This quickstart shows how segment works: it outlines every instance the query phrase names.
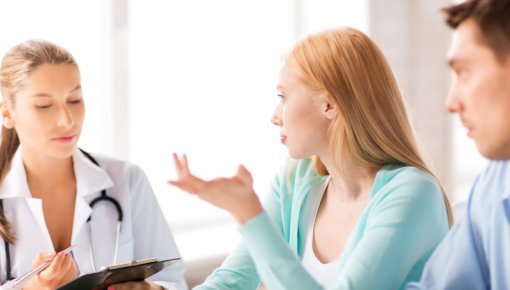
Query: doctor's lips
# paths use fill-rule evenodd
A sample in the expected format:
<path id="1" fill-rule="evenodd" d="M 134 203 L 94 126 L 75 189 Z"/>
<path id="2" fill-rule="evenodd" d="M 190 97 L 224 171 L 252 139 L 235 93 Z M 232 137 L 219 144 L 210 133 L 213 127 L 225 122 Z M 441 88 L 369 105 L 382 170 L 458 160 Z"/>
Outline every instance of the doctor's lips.
<path id="1" fill-rule="evenodd" d="M 70 135 L 66 135 L 53 138 L 51 139 L 54 141 L 65 143 L 68 143 L 73 141 L 76 137 L 76 135 L 72 135 L 72 134 Z"/>
<path id="2" fill-rule="evenodd" d="M 281 138 L 281 143 L 284 144 L 285 144 L 286 140 L 287 140 L 287 136 L 282 135 L 280 136 Z"/>

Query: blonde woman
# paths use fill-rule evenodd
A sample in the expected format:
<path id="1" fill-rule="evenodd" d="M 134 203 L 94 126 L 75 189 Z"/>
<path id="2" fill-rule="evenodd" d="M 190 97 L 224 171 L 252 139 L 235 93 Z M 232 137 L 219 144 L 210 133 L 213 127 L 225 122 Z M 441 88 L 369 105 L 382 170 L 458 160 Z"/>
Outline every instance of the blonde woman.
<path id="1" fill-rule="evenodd" d="M 281 142 L 286 145 L 293 160 L 286 163 L 276 178 L 264 203 L 260 202 L 252 187 L 252 176 L 242 165 L 234 177 L 204 181 L 190 173 L 186 157 L 174 155 L 179 178 L 170 183 L 232 213 L 239 222 L 243 242 L 203 284 L 194 289 L 256 289 L 260 281 L 270 290 L 359 289 L 402 289 L 408 281 L 418 281 L 426 261 L 447 232 L 452 221 L 449 202 L 437 179 L 425 163 L 419 153 L 397 84 L 386 60 L 373 41 L 361 32 L 351 28 L 340 28 L 311 35 L 297 43 L 285 59 L 277 87 L 281 100 L 271 121 L 280 128 Z"/>

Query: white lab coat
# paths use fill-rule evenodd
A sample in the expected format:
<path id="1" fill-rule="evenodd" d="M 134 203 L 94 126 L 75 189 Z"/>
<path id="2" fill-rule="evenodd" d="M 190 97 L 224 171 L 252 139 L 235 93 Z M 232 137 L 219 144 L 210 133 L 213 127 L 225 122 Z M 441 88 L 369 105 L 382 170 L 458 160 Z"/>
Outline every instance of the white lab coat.
<path id="1" fill-rule="evenodd" d="M 158 204 L 152 189 L 144 172 L 133 164 L 96 155 L 92 155 L 101 166 L 94 165 L 81 151 L 76 150 L 73 155 L 74 167 L 77 185 L 77 192 L 71 244 L 77 244 L 73 253 L 81 275 L 94 271 L 90 255 L 90 247 L 93 247 L 97 271 L 102 266 L 107 266 L 113 263 L 116 233 L 117 212 L 112 204 L 104 201 L 97 203 L 93 209 L 89 206 L 90 201 L 99 196 L 102 189 L 106 189 L 107 195 L 117 200 L 121 205 L 123 212 L 123 218 L 117 264 L 139 259 L 152 258 L 164 259 L 180 257 L 178 250 L 169 227 Z M 28 187 L 25 170 L 22 162 L 21 149 L 18 149 L 12 161 L 12 167 L 0 187 L 0 197 L 3 201 L 5 215 L 13 227 L 13 231 L 17 238 L 16 244 L 10 246 L 12 274 L 15 278 L 31 269 L 31 265 L 38 252 L 55 252 L 44 218 L 41 199 L 33 198 Z M 188 289 L 183 277 L 184 263 L 181 262 L 153 276 L 151 280 L 168 289 Z M 6 280 L 6 256 L 4 243 L 0 238 L 0 283 Z M 92 215 L 91 223 L 87 223 L 87 218 Z M 93 234 L 89 237 L 89 225 Z"/>

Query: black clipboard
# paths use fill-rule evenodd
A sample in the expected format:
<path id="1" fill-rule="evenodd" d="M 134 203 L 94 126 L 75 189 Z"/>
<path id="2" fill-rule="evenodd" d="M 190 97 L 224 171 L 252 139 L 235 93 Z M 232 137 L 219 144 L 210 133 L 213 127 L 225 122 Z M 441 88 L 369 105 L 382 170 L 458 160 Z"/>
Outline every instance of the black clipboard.
<path id="1" fill-rule="evenodd" d="M 132 281 L 141 281 L 155 274 L 165 268 L 181 260 L 179 257 L 174 259 L 160 260 L 154 259 L 150 259 L 134 261 L 128 263 L 111 266 L 97 272 L 86 274 L 56 289 L 58 290 L 85 289 L 103 290 L 107 289 L 109 285 Z"/>

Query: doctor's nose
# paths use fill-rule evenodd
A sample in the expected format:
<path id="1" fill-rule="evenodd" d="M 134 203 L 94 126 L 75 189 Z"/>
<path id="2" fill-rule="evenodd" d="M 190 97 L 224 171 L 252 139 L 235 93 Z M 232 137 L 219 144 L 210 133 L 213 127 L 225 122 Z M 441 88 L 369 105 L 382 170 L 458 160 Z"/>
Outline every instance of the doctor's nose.
<path id="1" fill-rule="evenodd" d="M 67 128 L 72 127 L 75 123 L 73 116 L 70 111 L 66 108 L 64 108 L 60 111 L 59 116 L 59 117 L 57 121 L 57 126 L 61 128 Z"/>

